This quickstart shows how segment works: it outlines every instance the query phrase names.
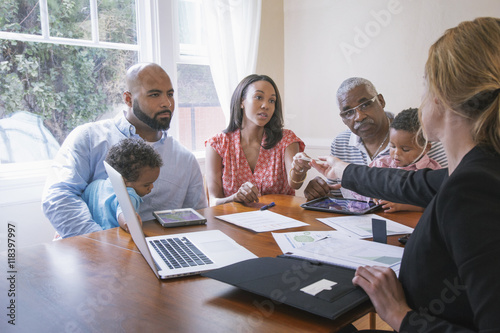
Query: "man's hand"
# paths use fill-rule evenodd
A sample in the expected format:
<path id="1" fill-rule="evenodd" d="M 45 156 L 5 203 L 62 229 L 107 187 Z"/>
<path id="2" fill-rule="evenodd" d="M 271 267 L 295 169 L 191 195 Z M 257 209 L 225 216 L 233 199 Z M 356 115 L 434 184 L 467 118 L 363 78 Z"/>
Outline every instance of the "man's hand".
<path id="1" fill-rule="evenodd" d="M 308 201 L 321 197 L 328 196 L 331 190 L 338 189 L 342 186 L 340 184 L 330 185 L 323 179 L 318 176 L 311 180 L 308 184 L 304 190 L 304 195 Z"/>

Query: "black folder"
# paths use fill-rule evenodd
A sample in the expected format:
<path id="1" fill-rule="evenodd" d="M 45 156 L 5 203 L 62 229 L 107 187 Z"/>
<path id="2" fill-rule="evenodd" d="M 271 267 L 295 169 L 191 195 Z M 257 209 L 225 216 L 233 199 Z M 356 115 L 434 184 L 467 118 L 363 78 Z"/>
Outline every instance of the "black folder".
<path id="1" fill-rule="evenodd" d="M 202 275 L 237 287 L 244 290 L 266 297 L 277 303 L 283 303 L 329 319 L 335 319 L 357 306 L 365 302 L 369 302 L 369 297 L 362 289 L 353 285 L 352 281 L 355 271 L 351 269 L 324 264 L 314 263 L 306 260 L 287 257 L 264 257 L 247 260 L 204 273 Z M 324 282 L 324 280 L 337 283 L 330 288 L 318 292 L 314 296 L 301 290 L 303 288 L 311 285 L 319 281 Z"/>

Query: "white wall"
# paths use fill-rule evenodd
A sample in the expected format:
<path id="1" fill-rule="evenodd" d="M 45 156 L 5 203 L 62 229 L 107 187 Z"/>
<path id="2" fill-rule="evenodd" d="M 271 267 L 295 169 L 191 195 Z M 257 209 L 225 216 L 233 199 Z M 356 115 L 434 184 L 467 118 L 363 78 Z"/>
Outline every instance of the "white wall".
<path id="1" fill-rule="evenodd" d="M 409 107 L 418 107 L 423 86 L 423 70 L 429 47 L 448 28 L 455 26 L 460 22 L 482 16 L 500 16 L 500 6 L 497 0 L 425 0 L 420 1 L 376 0 L 284 0 L 285 80 L 284 96 L 286 108 L 287 127 L 295 131 L 309 146 L 319 151 L 326 150 L 334 137 L 347 128 L 339 118 L 335 95 L 337 88 L 344 79 L 354 76 L 360 76 L 371 80 L 387 102 L 386 110 L 397 112 Z"/>
<path id="2" fill-rule="evenodd" d="M 256 68 L 256 73 L 268 75 L 274 80 L 278 87 L 281 94 L 284 93 L 284 25 L 283 0 L 262 0 L 261 21 L 259 43 L 259 47 Z"/>

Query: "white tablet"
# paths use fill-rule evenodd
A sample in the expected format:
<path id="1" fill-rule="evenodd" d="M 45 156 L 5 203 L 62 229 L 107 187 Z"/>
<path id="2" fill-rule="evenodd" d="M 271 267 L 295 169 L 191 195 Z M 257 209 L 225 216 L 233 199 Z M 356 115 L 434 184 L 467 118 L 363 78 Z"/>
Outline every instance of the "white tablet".
<path id="1" fill-rule="evenodd" d="M 159 223 L 164 227 L 172 227 L 193 225 L 206 224 L 206 218 L 191 208 L 185 208 L 183 209 L 179 209 L 159 211 L 154 211 L 153 214 Z"/>

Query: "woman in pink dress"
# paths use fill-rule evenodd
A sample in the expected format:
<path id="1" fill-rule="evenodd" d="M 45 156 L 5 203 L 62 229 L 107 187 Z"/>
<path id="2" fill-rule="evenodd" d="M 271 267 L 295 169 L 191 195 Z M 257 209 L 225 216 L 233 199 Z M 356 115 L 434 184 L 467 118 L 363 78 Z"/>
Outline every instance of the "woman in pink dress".
<path id="1" fill-rule="evenodd" d="M 277 86 L 269 76 L 252 74 L 243 79 L 236 88 L 231 99 L 231 111 L 229 125 L 225 130 L 206 141 L 206 180 L 211 206 L 233 201 L 242 203 L 257 202 L 260 195 L 271 194 L 282 194 L 295 195 L 295 189 L 300 188 L 302 182 L 293 180 L 287 176 L 291 171 L 294 154 L 304 151 L 305 143 L 291 131 L 283 128 L 283 115 L 281 99 Z"/>

